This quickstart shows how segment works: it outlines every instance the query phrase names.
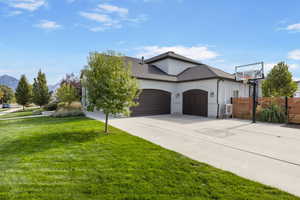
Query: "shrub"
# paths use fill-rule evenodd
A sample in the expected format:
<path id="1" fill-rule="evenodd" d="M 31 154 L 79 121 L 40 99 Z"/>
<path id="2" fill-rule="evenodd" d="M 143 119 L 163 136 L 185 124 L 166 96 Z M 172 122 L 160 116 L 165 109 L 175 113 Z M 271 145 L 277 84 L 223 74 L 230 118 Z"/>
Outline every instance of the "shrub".
<path id="1" fill-rule="evenodd" d="M 67 110 L 82 110 L 82 106 L 80 102 L 72 102 L 71 104 L 63 103 L 59 103 L 58 106 L 58 110 L 62 109 Z"/>
<path id="2" fill-rule="evenodd" d="M 259 113 L 259 120 L 261 121 L 275 123 L 282 123 L 286 122 L 286 115 L 282 108 L 279 106 L 275 104 L 271 104 L 271 105 L 265 108 L 262 108 Z"/>
<path id="3" fill-rule="evenodd" d="M 82 111 L 82 107 L 80 102 L 74 102 L 70 104 L 63 103 L 59 103 L 58 106 L 58 108 L 56 112 L 51 115 L 53 117 L 69 117 L 80 116 L 84 116 L 84 112 Z"/>
<path id="4" fill-rule="evenodd" d="M 53 111 L 57 110 L 58 106 L 58 102 L 54 102 L 56 101 L 52 102 L 48 104 L 45 106 L 44 107 L 45 110 L 48 111 Z"/>

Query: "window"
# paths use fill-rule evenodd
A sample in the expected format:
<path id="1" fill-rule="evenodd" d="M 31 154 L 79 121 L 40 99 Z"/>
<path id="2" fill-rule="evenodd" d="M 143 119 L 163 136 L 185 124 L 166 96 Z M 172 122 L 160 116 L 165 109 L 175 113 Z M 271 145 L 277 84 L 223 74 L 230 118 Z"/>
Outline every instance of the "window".
<path id="1" fill-rule="evenodd" d="M 233 96 L 234 98 L 238 98 L 239 96 L 239 91 L 238 90 L 234 90 L 233 92 Z"/>

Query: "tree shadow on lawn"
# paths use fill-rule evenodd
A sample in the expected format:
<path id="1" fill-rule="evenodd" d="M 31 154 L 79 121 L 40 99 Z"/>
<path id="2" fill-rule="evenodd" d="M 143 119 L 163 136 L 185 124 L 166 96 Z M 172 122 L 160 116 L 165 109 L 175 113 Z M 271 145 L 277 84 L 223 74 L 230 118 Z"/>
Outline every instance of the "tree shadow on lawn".
<path id="1" fill-rule="evenodd" d="M 41 134 L 26 136 L 19 137 L 16 139 L 0 145 L 0 154 L 3 159 L 12 159 L 17 157 L 19 158 L 25 155 L 37 153 L 46 151 L 50 149 L 63 147 L 80 143 L 84 143 L 93 140 L 98 137 L 104 137 L 104 135 L 99 133 L 96 129 L 80 130 L 75 130 L 69 129 L 71 130 L 56 131 L 50 132 L 46 134 Z"/>
<path id="2" fill-rule="evenodd" d="M 35 118 L 30 118 L 16 119 L 6 120 L 0 121 L 0 126 L 1 124 L 6 125 L 16 126 L 25 125 L 30 125 L 34 126 L 39 125 L 55 125 L 72 123 L 76 122 L 89 121 L 93 121 L 89 119 L 84 117 L 77 117 L 61 118 L 45 117 L 47 116 L 43 117 Z"/>

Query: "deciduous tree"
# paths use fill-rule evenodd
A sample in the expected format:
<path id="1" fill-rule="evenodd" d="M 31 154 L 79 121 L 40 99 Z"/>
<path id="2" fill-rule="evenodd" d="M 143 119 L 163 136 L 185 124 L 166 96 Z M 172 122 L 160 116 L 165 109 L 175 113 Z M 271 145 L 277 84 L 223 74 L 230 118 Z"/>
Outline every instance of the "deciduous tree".
<path id="1" fill-rule="evenodd" d="M 67 84 L 74 86 L 72 87 L 76 89 L 76 95 L 79 101 L 81 99 L 82 95 L 82 88 L 80 78 L 79 78 L 75 75 L 72 73 L 70 74 L 66 74 L 65 78 L 61 81 L 60 86 L 64 86 L 62 85 Z"/>
<path id="2" fill-rule="evenodd" d="M 288 65 L 283 62 L 281 62 L 276 65 L 275 65 L 267 76 L 266 80 L 263 81 L 262 86 L 263 96 L 268 97 L 281 97 L 283 96 L 292 97 L 297 90 L 297 84 L 294 80 L 293 82 L 292 74 L 289 70 L 289 69 Z"/>
<path id="3" fill-rule="evenodd" d="M 57 91 L 56 95 L 59 101 L 65 103 L 67 103 L 69 105 L 74 101 L 79 100 L 78 93 L 77 89 L 72 85 L 67 83 L 65 83 L 61 85 L 61 86 Z"/>
<path id="4" fill-rule="evenodd" d="M 136 79 L 132 77 L 131 68 L 130 64 L 125 62 L 121 55 L 112 51 L 103 53 L 90 53 L 88 60 L 88 64 L 83 72 L 83 82 L 84 86 L 87 90 L 87 96 L 89 104 L 87 109 L 91 111 L 95 109 L 102 110 L 106 116 L 105 131 L 107 134 L 108 130 L 108 117 L 110 114 L 114 115 L 119 114 L 130 115 L 130 107 L 138 105 L 135 101 L 139 94 L 139 89 L 138 84 Z"/>
<path id="5" fill-rule="evenodd" d="M 4 96 L 4 90 L 3 92 L 0 88 L 0 100 L 2 101 L 2 99 Z M 1 102 L 1 103 L 2 103 L 2 102 Z"/>
<path id="6" fill-rule="evenodd" d="M 1 104 L 5 103 L 9 103 L 13 100 L 14 96 L 14 93 L 12 89 L 4 85 L 0 85 L 0 102 Z"/>

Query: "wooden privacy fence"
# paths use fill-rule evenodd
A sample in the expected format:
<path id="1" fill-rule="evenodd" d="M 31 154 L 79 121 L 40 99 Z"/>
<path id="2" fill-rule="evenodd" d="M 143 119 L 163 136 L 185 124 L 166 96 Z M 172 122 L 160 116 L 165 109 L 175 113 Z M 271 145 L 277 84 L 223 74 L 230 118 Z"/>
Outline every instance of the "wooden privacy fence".
<path id="1" fill-rule="evenodd" d="M 293 123 L 300 123 L 300 98 L 289 98 L 288 101 L 288 122 Z"/>
<path id="2" fill-rule="evenodd" d="M 274 103 L 282 107 L 282 108 L 287 114 L 288 122 L 291 123 L 299 123 L 300 125 L 300 98 L 284 98 L 286 97 L 280 98 L 271 98 L 266 97 L 262 98 L 258 98 L 258 105 L 262 108 L 264 108 L 268 106 L 273 103 Z M 252 110 L 253 102 L 252 97 L 248 97 L 250 98 L 232 98 L 233 110 L 233 117 L 236 118 L 247 119 L 251 119 L 252 117 Z"/>

